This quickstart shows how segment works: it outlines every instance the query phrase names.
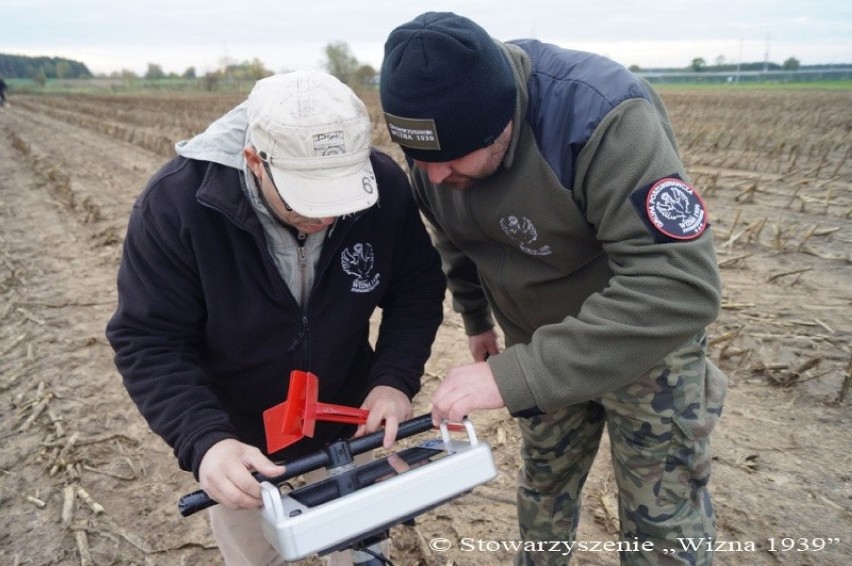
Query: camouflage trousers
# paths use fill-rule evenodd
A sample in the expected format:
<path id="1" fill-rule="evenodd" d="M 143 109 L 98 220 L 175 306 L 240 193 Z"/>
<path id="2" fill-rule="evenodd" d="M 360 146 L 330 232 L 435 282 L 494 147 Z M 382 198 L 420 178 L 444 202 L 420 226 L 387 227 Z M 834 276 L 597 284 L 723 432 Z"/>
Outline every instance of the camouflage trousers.
<path id="1" fill-rule="evenodd" d="M 523 439 L 518 492 L 518 517 L 524 548 L 516 557 L 515 564 L 567 564 L 570 557 L 589 550 L 594 541 L 575 541 L 580 512 L 581 491 L 599 447 L 604 428 L 608 431 L 614 474 L 618 488 L 620 539 L 617 549 L 622 565 L 712 564 L 712 555 L 701 542 L 715 536 L 715 517 L 707 487 L 710 475 L 710 434 L 721 414 L 726 388 L 726 376 L 706 359 L 706 339 L 703 335 L 691 340 L 629 385 L 587 403 L 573 405 L 555 413 L 518 419 Z M 548 552 L 545 544 L 532 544 L 528 541 L 558 541 L 577 542 L 568 556 L 563 545 L 558 552 Z"/>

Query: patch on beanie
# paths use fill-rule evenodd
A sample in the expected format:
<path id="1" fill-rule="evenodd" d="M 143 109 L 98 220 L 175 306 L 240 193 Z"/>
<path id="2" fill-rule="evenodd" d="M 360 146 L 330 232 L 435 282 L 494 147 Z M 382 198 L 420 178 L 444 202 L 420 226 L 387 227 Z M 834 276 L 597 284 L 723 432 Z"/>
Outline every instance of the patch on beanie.
<path id="1" fill-rule="evenodd" d="M 404 147 L 421 150 L 440 150 L 441 148 L 434 119 L 423 119 L 405 118 L 385 113 L 386 124 L 392 141 Z"/>

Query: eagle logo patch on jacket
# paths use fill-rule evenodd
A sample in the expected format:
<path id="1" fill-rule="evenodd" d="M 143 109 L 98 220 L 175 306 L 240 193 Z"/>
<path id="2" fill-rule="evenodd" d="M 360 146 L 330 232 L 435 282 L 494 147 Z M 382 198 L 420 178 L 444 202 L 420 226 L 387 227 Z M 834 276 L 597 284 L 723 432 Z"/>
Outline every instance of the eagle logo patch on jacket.
<path id="1" fill-rule="evenodd" d="M 518 243 L 521 250 L 528 254 L 542 256 L 553 253 L 549 245 L 541 245 L 535 248 L 533 244 L 538 240 L 538 232 L 531 220 L 525 217 L 518 218 L 517 216 L 512 215 L 500 219 L 500 227 L 507 236 Z"/>
<path id="2" fill-rule="evenodd" d="M 375 289 L 379 285 L 380 273 L 373 274 L 374 264 L 375 263 L 372 245 L 368 243 L 357 243 L 341 252 L 341 264 L 344 272 L 355 278 L 352 284 L 351 291 L 355 293 L 367 293 Z"/>
<path id="3" fill-rule="evenodd" d="M 708 226 L 705 203 L 696 190 L 676 175 L 657 180 L 652 184 L 632 193 L 631 200 L 643 221 L 652 231 L 657 241 L 668 242 L 692 240 L 700 236 Z"/>

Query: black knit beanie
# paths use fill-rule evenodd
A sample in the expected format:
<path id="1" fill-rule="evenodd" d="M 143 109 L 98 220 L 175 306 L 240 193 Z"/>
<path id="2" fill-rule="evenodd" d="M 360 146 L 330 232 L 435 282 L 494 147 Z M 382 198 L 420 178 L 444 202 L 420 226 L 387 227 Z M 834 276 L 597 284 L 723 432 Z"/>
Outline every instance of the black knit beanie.
<path id="1" fill-rule="evenodd" d="M 508 124 L 514 112 L 516 91 L 512 68 L 503 52 L 483 28 L 467 18 L 451 13 L 427 12 L 393 30 L 386 41 L 381 73 L 380 92 L 383 109 L 392 140 L 400 145 L 409 158 L 429 162 L 444 162 L 453 160 L 492 144 Z"/>

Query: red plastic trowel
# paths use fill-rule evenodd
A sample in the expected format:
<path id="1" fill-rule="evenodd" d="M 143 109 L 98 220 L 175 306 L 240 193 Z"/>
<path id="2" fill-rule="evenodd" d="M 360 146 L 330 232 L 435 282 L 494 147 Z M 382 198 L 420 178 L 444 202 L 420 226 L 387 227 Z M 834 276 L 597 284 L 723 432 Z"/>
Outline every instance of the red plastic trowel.
<path id="1" fill-rule="evenodd" d="M 318 377 L 312 373 L 293 369 L 290 375 L 290 380 L 287 399 L 283 402 L 264 411 L 263 416 L 268 453 L 274 453 L 306 437 L 314 437 L 316 420 L 355 424 L 364 424 L 370 411 L 351 407 L 322 403 L 318 401 Z"/>

